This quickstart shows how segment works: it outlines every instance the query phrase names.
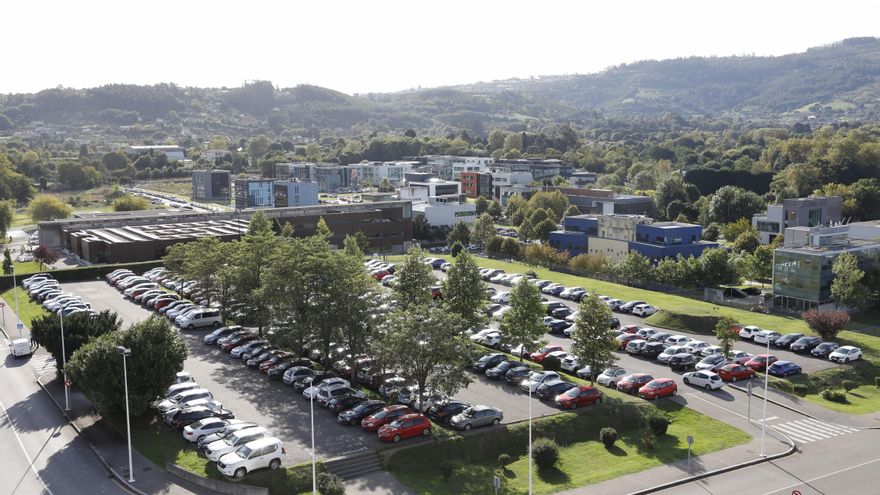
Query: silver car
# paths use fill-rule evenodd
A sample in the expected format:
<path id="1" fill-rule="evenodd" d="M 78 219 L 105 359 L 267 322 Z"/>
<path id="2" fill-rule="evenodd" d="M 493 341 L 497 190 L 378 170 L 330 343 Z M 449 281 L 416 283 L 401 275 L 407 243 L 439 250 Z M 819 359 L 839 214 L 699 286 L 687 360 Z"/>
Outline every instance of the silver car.
<path id="1" fill-rule="evenodd" d="M 450 422 L 450 425 L 458 429 L 469 430 L 474 427 L 493 425 L 499 424 L 503 419 L 503 412 L 499 409 L 494 408 L 482 405 L 476 405 L 467 409 L 461 413 L 453 417 Z"/>

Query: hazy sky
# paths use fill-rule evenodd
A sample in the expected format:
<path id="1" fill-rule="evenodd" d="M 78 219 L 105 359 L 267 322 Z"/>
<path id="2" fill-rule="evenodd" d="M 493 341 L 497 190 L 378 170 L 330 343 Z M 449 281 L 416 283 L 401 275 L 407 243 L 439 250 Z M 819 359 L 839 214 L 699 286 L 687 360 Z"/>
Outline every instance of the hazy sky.
<path id="1" fill-rule="evenodd" d="M 832 2 L 761 0 L 696 1 L 488 0 L 397 1 L 253 0 L 235 2 L 190 0 L 79 0 L 6 0 L 3 9 L 1 92 L 30 92 L 59 85 L 78 88 L 107 84 L 172 82 L 185 86 L 240 86 L 245 80 L 267 79 L 282 87 L 310 83 L 350 93 L 389 91 L 538 75 L 596 72 L 619 63 L 694 55 L 770 55 L 796 52 L 849 37 L 880 35 L 880 1 L 837 0 Z"/>

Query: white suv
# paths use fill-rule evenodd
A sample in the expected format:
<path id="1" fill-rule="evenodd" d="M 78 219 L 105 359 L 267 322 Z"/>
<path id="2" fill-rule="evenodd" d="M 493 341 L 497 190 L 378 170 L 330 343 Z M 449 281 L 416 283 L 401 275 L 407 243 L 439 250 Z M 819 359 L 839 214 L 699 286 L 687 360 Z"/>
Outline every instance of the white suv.
<path id="1" fill-rule="evenodd" d="M 208 460 L 216 462 L 225 455 L 233 452 L 243 445 L 253 441 L 271 436 L 267 429 L 263 427 L 253 427 L 242 430 L 238 430 L 229 436 L 211 443 L 205 447 L 205 453 Z"/>
<path id="2" fill-rule="evenodd" d="M 178 316 L 175 321 L 179 327 L 183 328 L 192 329 L 196 327 L 210 326 L 217 327 L 221 326 L 223 322 L 219 309 L 205 308 L 192 311 L 184 315 Z"/>
<path id="3" fill-rule="evenodd" d="M 233 452 L 224 455 L 217 463 L 218 470 L 226 476 L 240 479 L 250 472 L 267 467 L 271 470 L 277 470 L 281 465 L 282 459 L 286 457 L 286 452 L 281 441 L 273 437 L 266 437 L 248 443 L 240 447 Z"/>

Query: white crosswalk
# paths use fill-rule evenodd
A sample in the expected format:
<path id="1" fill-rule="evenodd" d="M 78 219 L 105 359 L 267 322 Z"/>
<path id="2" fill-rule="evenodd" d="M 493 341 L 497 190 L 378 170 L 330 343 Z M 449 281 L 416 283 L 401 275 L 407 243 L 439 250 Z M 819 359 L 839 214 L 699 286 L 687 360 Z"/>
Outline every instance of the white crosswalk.
<path id="1" fill-rule="evenodd" d="M 55 369 L 55 360 L 50 354 L 42 354 L 40 355 L 35 355 L 31 357 L 29 363 L 37 375 L 41 375 L 46 372 L 51 371 Z"/>
<path id="2" fill-rule="evenodd" d="M 806 443 L 828 439 L 834 437 L 855 433 L 859 431 L 858 429 L 812 419 L 806 419 L 790 421 L 774 424 L 768 424 L 773 428 L 789 436 L 793 439 L 802 443 Z"/>

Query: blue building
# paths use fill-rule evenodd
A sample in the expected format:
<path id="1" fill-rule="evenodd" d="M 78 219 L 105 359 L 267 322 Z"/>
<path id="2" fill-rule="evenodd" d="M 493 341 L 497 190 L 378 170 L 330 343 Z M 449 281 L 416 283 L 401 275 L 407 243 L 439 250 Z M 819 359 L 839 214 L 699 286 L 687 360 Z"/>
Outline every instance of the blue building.
<path id="1" fill-rule="evenodd" d="M 651 218 L 640 215 L 578 215 L 564 218 L 564 230 L 551 232 L 548 239 L 549 244 L 556 249 L 568 251 L 572 256 L 580 254 L 595 254 L 604 256 L 613 261 L 621 259 L 632 251 L 638 252 L 655 261 L 668 257 L 673 258 L 679 256 L 699 256 L 706 249 L 718 247 L 717 243 L 705 242 L 701 240 L 702 226 L 677 222 L 655 222 Z"/>

